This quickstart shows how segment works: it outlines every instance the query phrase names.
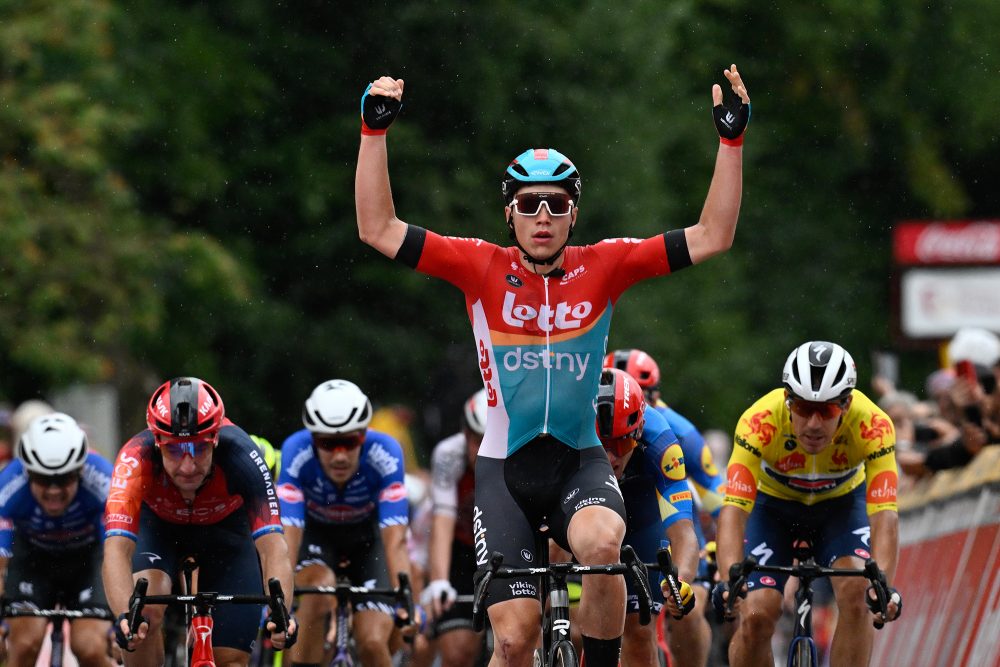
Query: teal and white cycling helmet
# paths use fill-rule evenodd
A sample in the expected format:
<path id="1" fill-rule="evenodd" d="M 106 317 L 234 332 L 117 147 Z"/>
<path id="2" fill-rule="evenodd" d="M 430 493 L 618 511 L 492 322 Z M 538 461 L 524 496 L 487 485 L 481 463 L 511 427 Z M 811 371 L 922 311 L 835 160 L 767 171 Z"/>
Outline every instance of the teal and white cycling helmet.
<path id="1" fill-rule="evenodd" d="M 61 475 L 82 469 L 87 458 L 88 444 L 86 435 L 73 418 L 66 414 L 57 412 L 40 416 L 34 419 L 19 439 L 17 454 L 27 472 L 50 476 Z"/>
<path id="2" fill-rule="evenodd" d="M 550 183 L 565 189 L 578 205 L 581 192 L 581 180 L 577 168 L 565 155 L 552 148 L 542 149 L 531 148 L 525 151 L 514 159 L 507 167 L 501 184 L 505 205 L 510 205 L 518 189 L 525 185 Z"/>

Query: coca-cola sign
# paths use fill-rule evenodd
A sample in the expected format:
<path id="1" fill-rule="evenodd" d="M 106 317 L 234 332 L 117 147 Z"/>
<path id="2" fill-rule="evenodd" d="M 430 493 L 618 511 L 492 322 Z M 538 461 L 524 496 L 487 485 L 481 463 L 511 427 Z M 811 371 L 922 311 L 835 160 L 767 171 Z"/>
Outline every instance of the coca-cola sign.
<path id="1" fill-rule="evenodd" d="M 894 230 L 894 257 L 897 263 L 910 265 L 973 264 L 1000 264 L 1000 220 L 964 222 L 905 222 L 897 224 Z"/>

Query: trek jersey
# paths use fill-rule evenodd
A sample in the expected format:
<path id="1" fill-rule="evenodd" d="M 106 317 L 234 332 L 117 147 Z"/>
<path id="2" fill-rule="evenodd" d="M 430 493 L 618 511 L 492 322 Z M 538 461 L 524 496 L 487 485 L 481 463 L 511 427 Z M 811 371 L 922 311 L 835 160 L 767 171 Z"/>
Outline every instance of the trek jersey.
<path id="1" fill-rule="evenodd" d="M 645 425 L 637 447 L 625 468 L 619 484 L 626 506 L 628 531 L 632 532 L 659 521 L 664 532 L 664 539 L 666 529 L 680 519 L 692 520 L 692 493 L 687 484 L 685 458 L 681 447 L 665 418 L 655 410 L 647 410 Z"/>
<path id="2" fill-rule="evenodd" d="M 700 502 L 701 509 L 716 517 L 721 509 L 725 493 L 725 478 L 716 466 L 710 450 L 701 434 L 692 422 L 660 400 L 654 410 L 664 416 L 671 429 L 677 437 L 684 455 L 688 483 L 695 492 L 695 500 Z"/>
<path id="3" fill-rule="evenodd" d="M 226 419 L 219 433 L 219 442 L 213 453 L 213 463 L 208 476 L 192 501 L 187 501 L 165 472 L 151 432 L 147 429 L 132 437 L 121 449 L 115 463 L 105 514 L 106 536 L 123 536 L 137 541 L 141 506 L 145 505 L 158 517 L 171 524 L 208 525 L 217 523 L 241 508 L 248 514 L 252 539 L 256 539 L 268 533 L 282 533 L 277 495 L 263 454 L 244 431 Z"/>
<path id="4" fill-rule="evenodd" d="M 473 520 L 475 503 L 474 484 L 474 468 L 468 465 L 467 443 L 464 433 L 459 432 L 448 437 L 438 443 L 433 450 L 431 471 L 432 481 L 430 494 L 433 504 L 433 514 L 455 518 L 454 540 L 470 548 L 474 547 Z"/>
<path id="5" fill-rule="evenodd" d="M 503 460 L 540 434 L 549 434 L 574 449 L 600 446 L 595 430 L 595 399 L 614 303 L 628 287 L 646 278 L 663 275 L 691 264 L 683 229 L 645 239 L 609 239 L 590 246 L 566 246 L 560 277 L 542 277 L 523 268 L 517 247 L 500 247 L 479 239 L 445 237 L 410 224 L 396 259 L 426 274 L 447 280 L 463 291 L 474 334 L 488 404 L 487 429 L 479 455 Z"/>
<path id="6" fill-rule="evenodd" d="M 63 515 L 56 517 L 47 515 L 31 493 L 29 478 L 20 460 L 13 460 L 0 474 L 0 557 L 9 558 L 13 555 L 12 549 L 15 532 L 18 540 L 23 540 L 33 548 L 56 552 L 90 546 L 103 541 L 103 516 L 111 475 L 111 464 L 98 453 L 90 451 L 85 459 L 77 492 Z"/>
<path id="7" fill-rule="evenodd" d="M 759 399 L 741 417 L 735 431 L 735 445 L 727 469 L 727 489 L 724 504 L 738 507 L 748 512 L 752 511 L 758 491 L 767 495 L 810 505 L 844 495 L 866 483 L 866 508 L 869 515 L 879 511 L 897 509 L 897 467 L 894 453 L 895 433 L 891 419 L 860 391 L 854 389 L 852 402 L 834 435 L 832 444 L 817 455 L 809 454 L 800 446 L 791 430 L 790 412 L 785 402 L 785 390 L 778 388 Z"/>
<path id="8" fill-rule="evenodd" d="M 395 525 L 407 526 L 409 506 L 404 480 L 404 460 L 401 445 L 389 435 L 368 429 L 360 453 L 360 467 L 341 489 L 325 474 L 312 446 L 312 437 L 309 430 L 303 429 L 289 436 L 282 446 L 282 465 L 278 483 L 278 494 L 281 506 L 282 521 L 284 525 L 304 528 L 306 521 L 329 525 L 349 525 L 376 520 L 380 529 Z"/>

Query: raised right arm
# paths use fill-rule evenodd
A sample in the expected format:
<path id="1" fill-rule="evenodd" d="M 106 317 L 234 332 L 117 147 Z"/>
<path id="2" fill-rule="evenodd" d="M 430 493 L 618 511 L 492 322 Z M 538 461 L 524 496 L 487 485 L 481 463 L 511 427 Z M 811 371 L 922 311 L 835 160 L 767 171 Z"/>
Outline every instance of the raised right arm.
<path id="1" fill-rule="evenodd" d="M 406 234 L 407 225 L 396 216 L 389 179 L 385 131 L 373 132 L 363 125 L 355 183 L 355 194 L 358 229 L 361 240 L 390 258 L 395 258 Z M 401 100 L 404 80 L 382 77 L 372 83 L 366 95 L 375 100 L 380 96 Z"/>

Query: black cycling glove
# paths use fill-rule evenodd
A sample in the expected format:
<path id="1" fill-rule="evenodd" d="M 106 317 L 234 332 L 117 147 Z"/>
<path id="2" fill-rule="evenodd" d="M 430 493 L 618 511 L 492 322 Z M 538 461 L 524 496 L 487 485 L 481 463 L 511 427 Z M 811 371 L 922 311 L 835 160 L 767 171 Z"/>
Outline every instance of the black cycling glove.
<path id="1" fill-rule="evenodd" d="M 362 135 L 383 135 L 399 113 L 402 105 L 401 101 L 391 97 L 369 94 L 373 84 L 369 84 L 362 97 L 361 103 Z"/>
<path id="2" fill-rule="evenodd" d="M 732 146 L 739 146 L 743 144 L 743 137 L 751 117 L 751 105 L 738 100 L 738 104 L 734 105 L 722 103 L 713 107 L 713 116 L 717 130 L 723 143 Z"/>
<path id="3" fill-rule="evenodd" d="M 299 628 L 296 621 L 294 633 L 289 633 L 287 627 L 285 628 L 286 638 L 283 650 L 287 650 L 294 646 L 297 640 L 297 636 Z M 267 618 L 265 622 L 265 629 L 267 624 L 268 623 L 273 623 L 277 626 L 278 624 L 274 614 L 272 612 Z M 289 613 L 287 614 L 288 626 L 291 626 L 293 621 L 295 620 L 294 615 Z M 274 634 L 273 632 L 268 634 Z"/>

